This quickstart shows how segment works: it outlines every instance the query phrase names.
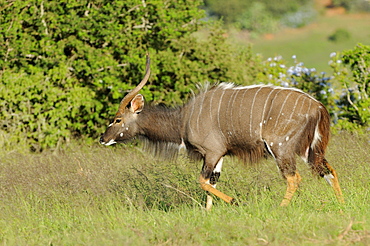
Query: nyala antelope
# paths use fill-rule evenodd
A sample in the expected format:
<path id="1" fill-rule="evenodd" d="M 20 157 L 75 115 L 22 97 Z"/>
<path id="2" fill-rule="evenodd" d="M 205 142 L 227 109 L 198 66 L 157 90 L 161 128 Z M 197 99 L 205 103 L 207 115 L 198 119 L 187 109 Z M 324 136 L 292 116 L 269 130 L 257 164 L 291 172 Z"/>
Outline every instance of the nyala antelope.
<path id="1" fill-rule="evenodd" d="M 210 209 L 212 205 L 211 193 L 228 203 L 233 203 L 233 198 L 216 189 L 216 183 L 220 176 L 224 156 L 229 155 L 235 156 L 246 162 L 255 162 L 267 153 L 275 159 L 278 167 L 287 182 L 287 187 L 285 195 L 280 205 L 285 206 L 289 204 L 301 180 L 296 168 L 296 155 L 300 156 L 304 161 L 308 163 L 314 173 L 324 178 L 333 188 L 339 202 L 344 202 L 336 171 L 330 166 L 324 156 L 328 144 L 330 123 L 329 115 L 323 104 L 307 94 L 297 89 L 266 85 L 238 86 L 227 83 L 222 83 L 203 90 L 183 106 L 175 108 L 168 108 L 161 106 L 144 106 L 144 98 L 139 92 L 148 80 L 150 73 L 150 61 L 147 55 L 146 73 L 140 84 L 123 98 L 114 119 L 100 139 L 100 144 L 109 145 L 131 139 L 137 136 L 143 137 L 158 146 L 173 146 L 185 146 L 191 157 L 198 156 L 204 161 L 199 180 L 201 188 L 208 192 L 207 197 L 206 208 Z"/>

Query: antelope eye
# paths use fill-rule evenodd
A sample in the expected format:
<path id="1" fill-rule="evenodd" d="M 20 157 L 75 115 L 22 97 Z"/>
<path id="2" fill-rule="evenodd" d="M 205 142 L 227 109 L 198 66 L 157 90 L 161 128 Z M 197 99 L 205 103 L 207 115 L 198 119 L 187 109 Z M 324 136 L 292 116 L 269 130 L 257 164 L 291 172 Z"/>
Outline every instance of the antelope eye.
<path id="1" fill-rule="evenodd" d="M 115 123 L 120 123 L 121 121 L 121 119 L 117 119 L 116 118 Z"/>

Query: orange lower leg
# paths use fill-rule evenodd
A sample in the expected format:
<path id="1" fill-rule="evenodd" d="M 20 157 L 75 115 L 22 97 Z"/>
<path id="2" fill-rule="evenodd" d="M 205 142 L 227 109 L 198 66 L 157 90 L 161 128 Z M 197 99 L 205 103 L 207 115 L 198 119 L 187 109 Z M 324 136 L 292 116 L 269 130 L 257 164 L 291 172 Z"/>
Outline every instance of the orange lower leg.
<path id="1" fill-rule="evenodd" d="M 215 188 L 211 185 L 209 184 L 209 180 L 204 179 L 201 175 L 200 180 L 201 188 L 204 190 L 209 192 L 220 198 L 225 201 L 225 202 L 230 203 L 232 202 L 233 198 L 223 193 Z"/>
<path id="2" fill-rule="evenodd" d="M 287 179 L 287 189 L 284 197 L 280 205 L 281 206 L 288 206 L 295 192 L 296 191 L 301 180 L 301 177 L 297 171 L 294 176 L 289 176 L 285 179 Z"/>

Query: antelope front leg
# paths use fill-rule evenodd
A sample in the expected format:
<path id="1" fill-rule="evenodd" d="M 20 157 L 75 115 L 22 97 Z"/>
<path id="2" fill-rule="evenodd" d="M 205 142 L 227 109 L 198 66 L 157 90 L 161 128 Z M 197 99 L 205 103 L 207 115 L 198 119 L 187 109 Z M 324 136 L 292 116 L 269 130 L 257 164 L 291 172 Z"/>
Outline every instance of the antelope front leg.
<path id="1" fill-rule="evenodd" d="M 210 178 L 210 183 L 214 189 L 215 187 L 216 189 L 216 183 L 218 182 L 219 176 L 220 178 L 223 162 L 223 158 L 220 158 L 220 159 L 216 165 L 216 166 L 213 171 Z M 209 210 L 211 209 L 213 201 L 213 198 L 207 191 L 208 195 L 207 193 L 206 209 Z"/>
<path id="2" fill-rule="evenodd" d="M 288 206 L 295 192 L 296 191 L 301 180 L 301 177 L 297 171 L 296 170 L 295 175 L 286 177 L 287 183 L 287 188 L 286 193 L 280 205 L 281 206 Z"/>
<path id="3" fill-rule="evenodd" d="M 199 181 L 202 189 L 220 198 L 225 201 L 225 202 L 230 203 L 234 200 L 233 198 L 221 192 L 215 188 L 220 175 L 223 162 L 223 158 L 221 157 L 218 161 L 216 165 L 212 165 L 204 163 L 200 177 Z M 212 206 L 212 196 L 209 194 L 207 194 L 207 198 L 206 209 L 210 210 Z"/>
<path id="4" fill-rule="evenodd" d="M 225 194 L 213 187 L 210 183 L 210 179 L 208 177 L 208 179 L 202 176 L 204 175 L 200 175 L 200 177 L 199 181 L 202 189 L 220 198 L 226 202 L 229 203 L 233 203 L 231 202 L 235 199 Z M 212 197 L 209 197 L 209 195 L 207 195 L 207 204 L 206 209 L 209 210 L 211 209 L 212 203 Z"/>

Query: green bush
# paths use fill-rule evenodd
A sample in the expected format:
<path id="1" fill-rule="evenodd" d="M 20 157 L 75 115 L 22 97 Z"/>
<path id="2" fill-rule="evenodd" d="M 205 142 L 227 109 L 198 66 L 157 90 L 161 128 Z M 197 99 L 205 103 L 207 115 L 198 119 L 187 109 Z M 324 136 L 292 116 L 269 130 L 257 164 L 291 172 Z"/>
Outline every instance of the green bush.
<path id="1" fill-rule="evenodd" d="M 54 1 L 27 0 L 10 2 L 0 9 L 1 18 L 0 27 L 0 57 L 1 76 L 0 93 L 0 132 L 4 139 L 0 144 L 4 147 L 25 144 L 35 151 L 40 151 L 45 148 L 54 147 L 72 138 L 98 139 L 109 119 L 113 116 L 122 97 L 140 81 L 144 73 L 145 65 L 145 53 L 149 51 L 152 62 L 152 75 L 148 84 L 142 91 L 147 100 L 152 100 L 156 102 L 181 103 L 186 100 L 196 83 L 224 81 L 232 81 L 240 83 L 252 83 L 255 66 L 250 50 L 246 49 L 233 49 L 226 42 L 221 29 L 216 25 L 211 25 L 209 38 L 201 42 L 191 35 L 204 25 L 198 20 L 204 17 L 204 11 L 199 8 L 203 1 L 170 1 L 154 0 L 149 2 L 134 0 Z"/>
<path id="2" fill-rule="evenodd" d="M 340 29 L 335 30 L 333 34 L 328 37 L 329 40 L 333 42 L 341 42 L 349 40 L 351 38 L 351 34 L 350 33 L 347 29 L 342 28 L 338 28 Z"/>
<path id="3" fill-rule="evenodd" d="M 338 125 L 345 129 L 356 129 L 360 127 L 370 127 L 370 73 L 369 69 L 370 67 L 370 46 L 359 44 L 353 49 L 344 51 L 341 53 L 333 54 L 330 64 L 334 71 L 335 78 L 341 85 L 342 91 L 339 99 L 337 103 L 339 105 L 338 114 L 339 120 Z"/>

